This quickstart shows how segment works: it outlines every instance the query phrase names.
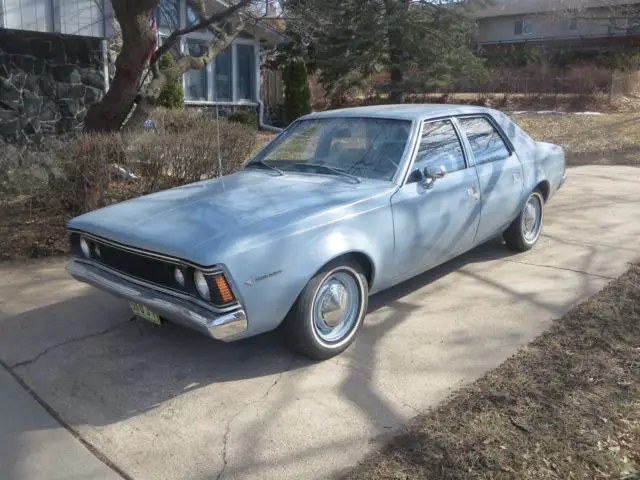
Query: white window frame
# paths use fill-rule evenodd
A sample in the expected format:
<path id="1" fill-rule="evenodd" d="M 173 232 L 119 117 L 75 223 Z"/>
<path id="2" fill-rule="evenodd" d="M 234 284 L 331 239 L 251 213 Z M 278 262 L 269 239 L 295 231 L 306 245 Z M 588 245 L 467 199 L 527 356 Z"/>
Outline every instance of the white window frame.
<path id="1" fill-rule="evenodd" d="M 181 80 L 185 96 L 185 105 L 238 105 L 259 106 L 261 77 L 260 62 L 260 52 L 258 43 L 255 39 L 237 38 L 231 44 L 232 97 L 230 101 L 215 101 L 215 60 L 208 64 L 206 68 L 207 76 L 207 100 L 188 100 L 186 97 L 186 81 L 184 74 Z M 242 99 L 238 98 L 238 87 L 237 44 L 246 44 L 254 46 L 255 70 L 255 74 L 254 99 Z M 187 39 L 200 40 L 209 41 L 213 35 L 209 32 L 192 32 L 180 38 L 179 43 L 179 51 L 184 55 L 187 51 Z M 179 4 L 179 28 L 185 28 L 187 20 L 187 5 L 185 0 L 177 0 Z M 171 33 L 166 29 L 158 27 L 158 43 L 161 36 L 165 36 Z"/>
<path id="2" fill-rule="evenodd" d="M 533 21 L 530 19 L 526 18 L 522 18 L 520 19 L 516 19 L 514 22 L 514 35 L 518 36 L 531 35 L 532 35 L 533 31 Z M 516 33 L 516 29 L 515 27 L 518 22 L 521 22 L 521 33 Z M 525 25 L 529 25 L 529 31 L 526 31 Z"/>

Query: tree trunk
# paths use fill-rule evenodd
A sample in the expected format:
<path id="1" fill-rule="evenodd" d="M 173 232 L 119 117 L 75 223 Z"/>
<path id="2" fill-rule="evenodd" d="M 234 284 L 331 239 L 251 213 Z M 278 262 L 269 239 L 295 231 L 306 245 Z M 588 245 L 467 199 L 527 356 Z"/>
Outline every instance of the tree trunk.
<path id="1" fill-rule="evenodd" d="M 88 132 L 103 132 L 119 130 L 130 112 L 136 99 L 139 84 L 145 69 L 146 62 L 157 41 L 150 24 L 150 19 L 158 0 L 153 1 L 131 2 L 124 0 L 112 0 L 114 11 L 121 27 L 123 40 L 121 51 L 116 62 L 116 72 L 109 90 L 98 104 L 93 105 L 89 111 L 85 121 L 84 130 Z"/>
<path id="2" fill-rule="evenodd" d="M 390 85 L 389 94 L 388 98 L 390 103 L 401 103 L 403 99 L 403 90 L 402 86 L 403 78 L 403 73 L 400 67 L 393 65 L 390 70 Z"/>
<path id="3" fill-rule="evenodd" d="M 400 21 L 404 14 L 404 10 L 408 7 L 408 3 L 404 1 L 392 0 L 388 0 L 386 5 L 388 36 L 389 65 L 390 75 L 389 94 L 388 99 L 390 103 L 402 103 L 403 95 L 404 63 L 403 33 Z"/>

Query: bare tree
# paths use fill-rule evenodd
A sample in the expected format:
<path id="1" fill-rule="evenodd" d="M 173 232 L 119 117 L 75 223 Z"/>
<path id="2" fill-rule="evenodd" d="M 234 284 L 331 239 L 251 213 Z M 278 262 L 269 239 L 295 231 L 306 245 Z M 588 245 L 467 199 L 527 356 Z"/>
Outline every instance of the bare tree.
<path id="1" fill-rule="evenodd" d="M 252 10 L 256 0 L 239 0 L 219 12 L 208 12 L 206 0 L 187 0 L 187 4 L 196 16 L 196 21 L 186 27 L 174 29 L 160 47 L 156 49 L 157 38 L 151 22 L 161 0 L 112 0 L 113 11 L 121 30 L 122 46 L 115 64 L 115 75 L 104 98 L 89 110 L 85 123 L 85 131 L 117 131 L 126 124 L 127 128 L 140 127 L 155 107 L 157 100 L 166 84 L 181 77 L 188 70 L 205 68 L 221 52 L 231 44 L 241 31 L 260 20 Z M 163 54 L 179 43 L 181 37 L 190 33 L 205 30 L 212 34 L 204 54 L 197 56 L 181 53 L 175 64 L 165 68 L 160 68 L 159 60 Z M 150 72 L 151 78 L 149 82 L 141 82 L 146 72 Z"/>

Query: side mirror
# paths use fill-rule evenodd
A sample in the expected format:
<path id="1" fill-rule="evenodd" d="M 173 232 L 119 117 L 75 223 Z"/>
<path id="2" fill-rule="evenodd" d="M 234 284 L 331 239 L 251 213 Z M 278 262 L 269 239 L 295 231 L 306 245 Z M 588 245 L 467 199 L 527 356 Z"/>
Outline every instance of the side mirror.
<path id="1" fill-rule="evenodd" d="M 441 179 L 446 176 L 446 170 L 444 166 L 440 165 L 436 166 L 433 165 L 425 167 L 423 174 L 424 176 L 423 183 L 425 188 L 431 188 L 437 179 Z"/>

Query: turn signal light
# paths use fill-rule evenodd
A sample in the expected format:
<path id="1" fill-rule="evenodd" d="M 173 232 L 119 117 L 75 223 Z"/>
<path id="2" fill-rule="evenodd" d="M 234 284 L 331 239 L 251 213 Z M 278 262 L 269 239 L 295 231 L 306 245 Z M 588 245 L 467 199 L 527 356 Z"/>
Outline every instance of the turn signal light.
<path id="1" fill-rule="evenodd" d="M 215 275 L 214 280 L 215 284 L 220 296 L 220 297 L 224 304 L 230 303 L 234 301 L 235 299 L 232 292 L 230 287 L 226 279 L 223 275 Z"/>

